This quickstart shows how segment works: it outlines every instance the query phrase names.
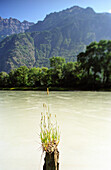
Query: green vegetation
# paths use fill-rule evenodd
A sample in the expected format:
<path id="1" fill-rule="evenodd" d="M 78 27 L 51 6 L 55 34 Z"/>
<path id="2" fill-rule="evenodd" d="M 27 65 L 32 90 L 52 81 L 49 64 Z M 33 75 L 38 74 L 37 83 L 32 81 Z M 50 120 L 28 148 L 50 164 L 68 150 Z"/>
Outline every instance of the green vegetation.
<path id="1" fill-rule="evenodd" d="M 21 66 L 27 66 L 28 68 L 35 67 L 48 67 L 49 69 L 50 64 L 49 59 L 53 57 L 54 56 L 59 56 L 63 57 L 63 55 L 67 62 L 68 61 L 75 61 L 76 59 L 76 55 L 80 52 L 84 50 L 85 45 L 80 42 L 78 43 L 72 39 L 70 37 L 70 39 L 63 34 L 61 30 L 57 29 L 55 29 L 51 31 L 38 32 L 30 33 L 16 34 L 9 37 L 8 37 L 1 42 L 0 43 L 0 71 L 10 72 L 10 70 L 15 69 Z M 64 41 L 69 43 L 70 41 L 70 43 L 67 47 L 66 42 L 64 45 Z"/>
<path id="2" fill-rule="evenodd" d="M 108 40 L 102 40 L 98 42 L 100 43 L 94 42 L 91 43 L 91 44 L 87 46 L 86 51 L 79 54 L 78 56 L 78 60 L 81 64 L 81 69 L 83 69 L 83 74 L 82 79 L 81 83 L 82 81 L 83 86 L 93 89 L 97 89 L 101 87 L 102 88 L 111 88 L 111 40 L 107 41 Z M 85 85 L 85 82 L 87 82 L 87 85 Z"/>
<path id="3" fill-rule="evenodd" d="M 15 69 L 21 66 L 22 65 L 27 65 L 27 67 L 33 67 L 33 66 L 35 62 L 34 53 L 35 53 L 34 48 L 34 44 L 33 40 L 30 36 L 30 34 L 15 34 L 11 36 L 10 36 L 3 40 L 0 44 L 0 71 L 10 72 L 11 69 Z"/>
<path id="4" fill-rule="evenodd" d="M 11 88 L 18 89 L 23 88 L 26 90 L 33 88 L 31 89 L 41 89 L 41 90 L 47 87 L 50 87 L 51 89 L 78 90 L 99 90 L 103 89 L 110 90 L 111 88 L 111 41 L 103 40 L 102 40 L 98 42 L 93 42 L 89 45 L 86 47 L 86 51 L 81 53 L 77 56 L 77 61 L 75 62 L 68 62 L 66 63 L 65 59 L 61 57 L 54 57 L 50 58 L 50 68 L 45 67 L 41 67 L 41 68 L 37 67 L 29 68 L 25 66 L 22 66 L 14 70 L 11 70 L 8 75 L 6 72 L 1 72 L 0 75 L 0 87 L 3 88 Z"/>
<path id="5" fill-rule="evenodd" d="M 49 106 L 48 108 L 46 104 L 43 104 L 44 110 L 43 114 L 42 112 L 41 115 L 41 122 L 40 126 L 41 130 L 40 135 L 42 145 L 43 151 L 45 151 L 49 153 L 55 152 L 53 151 L 56 150 L 60 140 L 59 126 L 57 124 L 56 116 L 55 114 L 55 119 L 54 123 L 52 120 L 52 116 L 50 112 L 49 111 Z"/>

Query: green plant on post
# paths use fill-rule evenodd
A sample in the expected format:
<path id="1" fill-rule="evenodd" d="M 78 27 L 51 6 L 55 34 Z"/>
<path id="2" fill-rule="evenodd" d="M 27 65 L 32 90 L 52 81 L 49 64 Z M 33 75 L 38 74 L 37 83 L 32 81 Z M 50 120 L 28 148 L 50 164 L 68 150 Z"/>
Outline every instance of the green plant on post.
<path id="1" fill-rule="evenodd" d="M 49 106 L 48 108 L 46 104 L 43 104 L 43 107 L 45 111 L 41 113 L 41 122 L 40 126 L 41 130 L 40 135 L 42 146 L 43 151 L 48 152 L 46 153 L 51 153 L 55 151 L 56 149 L 57 151 L 57 147 L 60 141 L 59 125 L 58 127 L 57 122 L 56 116 L 55 114 L 55 119 L 53 123 L 52 118 L 52 116 L 50 112 L 49 111 Z"/>

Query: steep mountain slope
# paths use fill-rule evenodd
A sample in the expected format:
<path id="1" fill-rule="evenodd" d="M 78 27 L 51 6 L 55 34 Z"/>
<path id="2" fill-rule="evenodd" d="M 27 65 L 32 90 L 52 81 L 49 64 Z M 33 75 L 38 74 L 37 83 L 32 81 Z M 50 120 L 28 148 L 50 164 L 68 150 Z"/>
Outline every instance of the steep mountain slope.
<path id="1" fill-rule="evenodd" d="M 33 67 L 33 66 L 35 62 L 35 56 L 34 58 L 35 53 L 34 48 L 34 44 L 33 39 L 29 36 L 31 35 L 27 34 L 21 33 L 23 34 L 15 34 L 11 36 L 10 36 L 3 40 L 0 44 L 0 71 L 4 71 L 8 72 L 12 69 L 16 68 L 22 65 L 27 65 L 29 67 Z"/>
<path id="2" fill-rule="evenodd" d="M 21 33 L 25 32 L 25 30 L 29 28 L 29 26 L 33 25 L 34 23 L 26 21 L 20 22 L 19 20 L 11 18 L 7 19 L 2 19 L 4 18 L 0 17 L 0 41 L 4 39 L 5 37 L 10 35 L 13 34 L 17 33 Z"/>
<path id="3" fill-rule="evenodd" d="M 51 30 L 55 28 L 58 28 L 64 31 L 69 31 L 74 34 L 75 32 L 77 39 L 80 37 L 81 37 L 81 41 L 84 41 L 85 38 L 85 43 L 89 43 L 92 39 L 94 39 L 98 41 L 102 38 L 105 39 L 107 39 L 111 37 L 111 30 L 110 32 L 111 26 L 111 14 L 107 13 L 95 13 L 93 9 L 89 7 L 85 9 L 77 6 L 74 6 L 74 7 L 58 12 L 52 13 L 46 16 L 46 17 L 43 21 L 39 21 L 38 23 L 33 25 L 27 30 L 26 30 L 27 32 L 42 31 L 47 30 Z"/>
<path id="4" fill-rule="evenodd" d="M 93 41 L 98 41 L 102 39 L 111 39 L 111 14 L 105 13 L 95 13 L 93 9 L 89 7 L 85 9 L 76 6 L 69 9 L 59 12 L 50 14 L 42 21 L 30 27 L 26 32 L 26 33 L 15 35 L 8 37 L 0 43 L 0 71 L 5 71 L 9 72 L 10 70 L 15 68 L 21 65 L 25 65 L 29 67 L 36 66 L 36 67 L 49 66 L 49 58 L 53 56 L 60 56 L 65 57 L 67 61 L 72 61 L 76 60 L 76 57 L 78 53 L 85 50 L 86 45 Z"/>

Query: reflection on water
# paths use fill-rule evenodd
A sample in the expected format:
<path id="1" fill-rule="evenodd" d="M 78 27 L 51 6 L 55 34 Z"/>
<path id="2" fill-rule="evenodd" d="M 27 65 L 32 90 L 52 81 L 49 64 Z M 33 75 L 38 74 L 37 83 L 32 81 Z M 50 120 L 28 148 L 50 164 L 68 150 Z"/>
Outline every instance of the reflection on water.
<path id="1" fill-rule="evenodd" d="M 49 104 L 51 113 L 53 114 L 57 113 L 57 118 L 60 125 L 61 133 L 61 141 L 59 146 L 60 154 L 60 170 L 111 170 L 111 164 L 110 160 L 111 154 L 111 92 L 50 92 L 50 96 L 47 96 L 46 92 L 26 91 L 27 92 L 19 91 L 0 91 L 0 170 L 39 170 L 40 161 L 42 152 L 40 142 L 39 134 L 40 130 L 39 126 L 40 120 L 40 114 L 42 110 L 42 105 L 45 101 L 45 103 Z"/>

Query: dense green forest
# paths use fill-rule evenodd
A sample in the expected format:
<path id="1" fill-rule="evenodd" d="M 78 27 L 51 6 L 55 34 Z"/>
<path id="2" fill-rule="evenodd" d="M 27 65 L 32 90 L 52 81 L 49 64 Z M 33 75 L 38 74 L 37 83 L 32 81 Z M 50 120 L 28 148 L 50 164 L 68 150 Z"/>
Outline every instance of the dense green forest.
<path id="1" fill-rule="evenodd" d="M 98 42 L 93 42 L 89 45 L 86 47 L 86 51 L 81 53 L 77 56 L 77 61 L 75 62 L 67 62 L 67 64 L 65 59 L 61 57 L 54 57 L 50 58 L 50 68 L 44 67 L 41 68 L 37 67 L 29 68 L 25 66 L 22 66 L 14 70 L 11 70 L 8 75 L 6 72 L 1 72 L 0 75 L 0 87 L 2 88 L 6 87 L 10 88 L 15 87 L 45 87 L 43 88 L 50 87 L 55 87 L 60 88 L 60 87 L 69 89 L 86 90 L 111 89 L 111 41 L 103 40 L 102 40 Z"/>

